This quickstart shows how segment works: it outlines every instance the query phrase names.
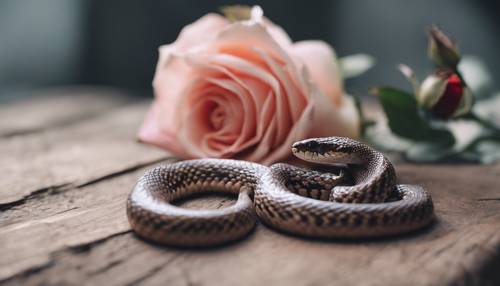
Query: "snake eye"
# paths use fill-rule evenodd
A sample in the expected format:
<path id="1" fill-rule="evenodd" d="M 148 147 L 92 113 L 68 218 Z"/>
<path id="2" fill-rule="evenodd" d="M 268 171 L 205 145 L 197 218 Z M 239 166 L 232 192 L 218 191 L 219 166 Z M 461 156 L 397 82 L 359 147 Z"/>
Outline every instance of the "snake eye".
<path id="1" fill-rule="evenodd" d="M 311 151 L 316 151 L 320 146 L 320 145 L 317 141 L 313 140 L 311 140 L 306 143 L 308 149 L 313 150 Z"/>
<path id="2" fill-rule="evenodd" d="M 316 140 L 311 139 L 307 139 L 294 143 L 292 146 L 292 150 L 295 152 L 303 152 L 301 153 L 308 152 L 318 152 L 319 149 L 321 144 L 316 141 Z"/>

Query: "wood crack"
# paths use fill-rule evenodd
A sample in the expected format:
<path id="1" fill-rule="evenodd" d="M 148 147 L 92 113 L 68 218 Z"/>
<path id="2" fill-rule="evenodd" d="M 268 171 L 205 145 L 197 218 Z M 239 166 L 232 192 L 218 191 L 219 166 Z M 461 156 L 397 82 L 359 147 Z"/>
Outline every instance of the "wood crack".
<path id="1" fill-rule="evenodd" d="M 47 128 L 25 128 L 27 129 L 15 130 L 9 131 L 4 133 L 0 133 L 0 139 L 4 139 L 12 137 L 19 136 L 27 135 L 39 132 L 44 130 Z"/>
<path id="2" fill-rule="evenodd" d="M 107 241 L 108 240 L 131 232 L 131 230 L 125 230 L 127 231 L 118 232 L 108 236 L 90 242 L 72 246 L 62 250 L 60 251 L 68 250 L 73 253 L 81 253 L 90 251 L 93 248 Z"/>
<path id="3" fill-rule="evenodd" d="M 490 198 L 480 198 L 476 200 L 478 201 L 500 201 L 500 197 L 494 197 Z"/>
<path id="4" fill-rule="evenodd" d="M 80 208 L 78 207 L 73 207 L 68 209 L 67 209 L 54 213 L 54 215 L 57 215 L 68 212 L 78 209 Z"/>
<path id="5" fill-rule="evenodd" d="M 30 276 L 35 275 L 44 271 L 50 268 L 55 265 L 55 262 L 52 256 L 52 254 L 48 262 L 30 268 L 23 271 L 7 277 L 0 279 L 0 284 L 3 284 L 7 282 L 12 281 L 19 278 L 25 279 Z"/>
<path id="6" fill-rule="evenodd" d="M 31 192 L 27 195 L 17 200 L 12 201 L 4 203 L 0 203 L 0 212 L 2 212 L 24 204 L 26 201 L 39 198 L 40 196 L 47 195 L 57 194 L 63 192 L 69 191 L 73 189 L 78 189 L 86 187 L 100 182 L 105 180 L 124 175 L 137 170 L 141 168 L 156 164 L 160 162 L 172 159 L 172 157 L 161 157 L 161 158 L 149 161 L 142 163 L 114 172 L 109 173 L 87 181 L 80 183 L 69 182 L 58 185 L 50 186 L 39 189 Z"/>
<path id="7" fill-rule="evenodd" d="M 123 263 L 124 261 L 123 259 L 119 259 L 111 262 L 103 267 L 100 268 L 94 271 L 88 273 L 91 275 L 95 275 L 106 272 L 115 267 Z"/>
<path id="8" fill-rule="evenodd" d="M 49 254 L 49 258 L 47 262 L 42 264 L 37 265 L 10 276 L 0 279 L 0 283 L 3 283 L 14 280 L 21 277 L 25 279 L 32 275 L 34 275 L 44 271 L 56 265 L 57 257 L 63 253 L 68 252 L 74 253 L 76 254 L 90 251 L 93 248 L 109 240 L 114 238 L 131 232 L 131 229 L 126 231 L 120 232 L 98 239 L 94 241 L 78 245 L 66 247 L 53 252 Z M 120 263 L 116 263 L 112 266 L 108 266 L 108 268 L 112 268 Z M 101 271 L 105 272 L 106 270 Z"/>
<path id="9" fill-rule="evenodd" d="M 131 233 L 125 210 L 125 203 L 131 188 L 145 169 L 176 161 L 163 151 L 134 142 L 138 125 L 144 120 L 149 103 L 133 104 L 126 108 L 114 109 L 115 101 L 92 91 L 80 99 L 75 95 L 50 99 L 45 98 L 3 108 L 4 113 L 13 114 L 10 121 L 0 121 L 0 129 L 12 138 L 0 137 L 4 151 L 3 191 L 0 200 L 0 285 L 141 285 L 166 283 L 172 285 L 325 285 L 334 283 L 346 285 L 500 285 L 500 222 L 497 166 L 463 165 L 426 165 L 398 164 L 405 181 L 425 186 L 433 196 L 437 218 L 435 225 L 421 232 L 384 239 L 362 240 L 316 241 L 280 234 L 259 224 L 254 234 L 246 240 L 227 247 L 207 250 L 185 250 L 148 244 Z M 224 208 L 235 200 L 216 195 L 182 203 L 181 207 L 200 209 Z M 93 120 L 86 120 L 61 128 L 53 128 L 61 122 L 98 111 L 103 112 Z"/>
<path id="10" fill-rule="evenodd" d="M 57 185 L 49 186 L 35 190 L 31 192 L 25 196 L 17 200 L 12 201 L 4 203 L 0 203 L 0 212 L 8 210 L 20 205 L 24 204 L 27 200 L 34 199 L 47 194 L 54 194 L 62 192 L 60 191 L 68 190 L 72 188 L 72 184 L 70 183 L 64 183 Z"/>
<path id="11" fill-rule="evenodd" d="M 157 159 L 143 163 L 137 164 L 131 167 L 126 168 L 122 170 L 110 173 L 77 185 L 74 187 L 78 188 L 81 188 L 98 183 L 102 181 L 126 174 L 137 170 L 141 168 L 145 167 L 162 162 L 173 158 L 171 157 L 164 157 Z"/>

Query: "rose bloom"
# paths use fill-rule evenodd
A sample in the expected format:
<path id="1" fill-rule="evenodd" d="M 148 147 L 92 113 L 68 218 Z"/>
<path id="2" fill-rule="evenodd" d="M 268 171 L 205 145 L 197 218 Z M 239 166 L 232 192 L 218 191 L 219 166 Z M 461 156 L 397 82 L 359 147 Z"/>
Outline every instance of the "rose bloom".
<path id="1" fill-rule="evenodd" d="M 293 43 L 283 29 L 263 17 L 261 7 L 253 7 L 250 20 L 230 22 L 224 17 L 216 14 L 208 14 L 183 29 L 175 42 L 159 47 L 160 54 L 153 83 L 155 98 L 138 135 L 139 140 L 162 148 L 181 158 L 232 158 L 269 164 L 290 157 L 292 142 L 311 137 L 342 136 L 357 138 L 360 133 L 360 120 L 352 98 L 344 96 L 342 82 L 333 49 L 326 43 L 319 41 L 304 41 Z"/>

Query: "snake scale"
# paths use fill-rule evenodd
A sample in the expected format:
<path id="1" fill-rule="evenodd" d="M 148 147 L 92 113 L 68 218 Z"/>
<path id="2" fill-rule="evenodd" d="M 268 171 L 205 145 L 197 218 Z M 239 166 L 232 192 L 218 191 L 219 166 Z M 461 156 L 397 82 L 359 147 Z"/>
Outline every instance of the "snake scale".
<path id="1" fill-rule="evenodd" d="M 301 236 L 321 238 L 354 238 L 383 236 L 403 233 L 422 228 L 433 220 L 434 212 L 431 196 L 421 187 L 413 185 L 396 185 L 396 175 L 392 164 L 383 154 L 358 141 L 341 137 L 308 138 L 293 144 L 292 151 L 295 156 L 303 160 L 322 165 L 331 165 L 330 172 L 309 170 L 281 163 L 268 167 L 250 162 L 226 159 L 203 159 L 183 161 L 147 171 L 138 181 L 127 200 L 127 215 L 132 228 L 139 236 L 157 243 L 180 246 L 203 246 L 214 245 L 238 239 L 249 233 L 255 225 L 257 217 L 266 225 L 281 231 Z M 173 201 L 190 196 L 214 191 L 237 194 L 237 202 L 229 207 L 221 209 L 199 210 L 187 209 L 172 205 Z"/>

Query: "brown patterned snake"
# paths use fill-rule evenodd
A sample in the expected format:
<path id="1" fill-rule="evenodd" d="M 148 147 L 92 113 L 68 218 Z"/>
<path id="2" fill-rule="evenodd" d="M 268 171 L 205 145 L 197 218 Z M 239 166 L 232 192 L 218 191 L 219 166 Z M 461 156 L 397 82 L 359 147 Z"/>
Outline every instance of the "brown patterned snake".
<path id="1" fill-rule="evenodd" d="M 393 166 L 385 156 L 362 143 L 342 137 L 330 137 L 309 139 L 295 143 L 291 150 L 300 159 L 319 164 L 346 164 L 347 168 L 336 168 L 333 174 L 303 169 L 285 164 L 276 164 L 269 167 L 244 161 L 216 159 L 189 160 L 150 170 L 140 178 L 130 195 L 127 204 L 127 214 L 133 230 L 140 236 L 159 243 L 182 246 L 202 246 L 218 244 L 241 238 L 252 230 L 256 222 L 255 213 L 265 224 L 282 231 L 303 236 L 324 238 L 385 236 L 412 231 L 428 225 L 434 218 L 431 196 L 419 186 L 407 185 L 395 185 L 396 178 Z M 239 194 L 236 204 L 223 209 L 201 210 L 186 209 L 172 205 L 172 201 L 195 194 L 205 193 L 213 191 Z"/>

